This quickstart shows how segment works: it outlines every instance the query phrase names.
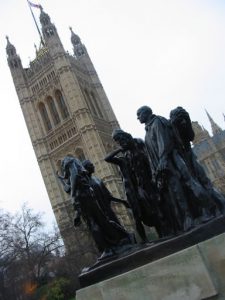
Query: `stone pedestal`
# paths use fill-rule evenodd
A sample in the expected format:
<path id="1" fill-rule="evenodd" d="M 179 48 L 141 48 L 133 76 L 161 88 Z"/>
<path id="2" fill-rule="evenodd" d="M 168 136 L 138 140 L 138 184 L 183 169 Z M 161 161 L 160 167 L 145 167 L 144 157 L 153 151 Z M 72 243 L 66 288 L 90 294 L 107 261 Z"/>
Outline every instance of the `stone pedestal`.
<path id="1" fill-rule="evenodd" d="M 220 234 L 205 240 L 201 241 L 201 236 L 198 234 L 200 241 L 187 248 L 162 258 L 152 261 L 150 256 L 149 262 L 125 272 L 121 269 L 121 274 L 81 289 L 77 291 L 77 300 L 85 300 L 89 299 L 96 300 L 146 300 L 191 300 L 210 299 L 225 300 L 225 233 Z M 166 252 L 166 246 L 170 247 L 172 245 L 166 241 L 161 244 L 158 251 L 163 243 Z M 132 264 L 135 265 L 135 260 Z"/>

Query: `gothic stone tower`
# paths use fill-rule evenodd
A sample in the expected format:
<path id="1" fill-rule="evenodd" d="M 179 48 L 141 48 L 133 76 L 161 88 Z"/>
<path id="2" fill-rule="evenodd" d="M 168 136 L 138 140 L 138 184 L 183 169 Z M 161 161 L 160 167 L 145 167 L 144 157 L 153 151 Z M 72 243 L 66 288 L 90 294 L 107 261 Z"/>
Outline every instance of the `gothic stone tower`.
<path id="1" fill-rule="evenodd" d="M 61 159 L 66 155 L 71 154 L 81 159 L 88 158 L 95 164 L 97 176 L 103 179 L 113 194 L 118 197 L 122 195 L 121 183 L 116 169 L 109 164 L 104 162 L 104 157 L 113 147 L 111 136 L 112 130 L 118 127 L 118 123 L 95 69 L 85 47 L 78 36 L 71 30 L 71 40 L 73 47 L 74 55 L 70 55 L 64 49 L 56 29 L 49 16 L 41 8 L 40 20 L 44 42 L 44 46 L 36 51 L 36 58 L 30 64 L 29 68 L 24 68 L 14 46 L 10 43 L 8 37 L 6 50 L 8 58 L 8 63 L 32 143 L 56 219 L 67 250 L 72 250 L 76 252 L 77 261 L 82 266 L 92 259 L 92 245 L 84 227 L 76 230 L 73 227 L 73 211 L 70 199 L 63 190 L 55 174 L 59 168 Z M 120 206 L 115 206 L 125 224 L 129 222 L 124 208 Z"/>
<path id="2" fill-rule="evenodd" d="M 212 132 L 212 136 L 209 135 L 208 131 L 199 125 L 198 122 L 192 122 L 193 128 L 195 132 L 195 138 L 193 142 L 193 149 L 199 161 L 205 170 L 207 175 L 210 179 L 216 188 L 225 194 L 225 130 L 222 130 L 211 117 L 208 112 L 206 112 L 211 125 Z"/>

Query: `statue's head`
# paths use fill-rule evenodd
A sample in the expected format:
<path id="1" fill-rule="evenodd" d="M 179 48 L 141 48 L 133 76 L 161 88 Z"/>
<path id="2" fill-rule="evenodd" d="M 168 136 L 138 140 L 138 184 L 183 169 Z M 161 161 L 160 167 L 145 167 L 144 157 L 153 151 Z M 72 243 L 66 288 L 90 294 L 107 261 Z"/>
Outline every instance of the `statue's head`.
<path id="1" fill-rule="evenodd" d="M 61 163 L 61 171 L 64 175 L 65 178 L 68 178 L 70 172 L 69 169 L 72 164 L 74 168 L 76 168 L 79 173 L 87 173 L 82 164 L 80 160 L 71 155 L 68 155 L 64 157 Z"/>
<path id="2" fill-rule="evenodd" d="M 140 107 L 137 111 L 137 118 L 140 122 L 141 123 L 146 123 L 148 119 L 152 114 L 152 109 L 150 107 L 146 106 L 144 106 Z"/>
<path id="3" fill-rule="evenodd" d="M 132 135 L 120 129 L 115 129 L 112 134 L 112 137 L 114 141 L 118 144 L 124 149 L 129 149 L 133 143 L 133 139 Z"/>
<path id="4" fill-rule="evenodd" d="M 178 107 L 170 111 L 170 121 L 173 126 L 177 129 L 180 134 L 180 138 L 184 141 L 185 140 L 189 142 L 194 140 L 194 132 L 192 126 L 190 117 L 187 111 L 182 107 L 178 106 Z"/>
<path id="5" fill-rule="evenodd" d="M 69 163 L 70 163 L 76 158 L 72 157 L 74 156 L 69 155 L 65 156 L 61 162 L 61 169 L 62 173 L 65 172 L 66 169 Z"/>
<path id="6" fill-rule="evenodd" d="M 170 116 L 170 121 L 173 123 L 186 122 L 190 120 L 189 114 L 188 113 L 183 107 L 179 106 L 178 107 L 172 110 L 171 109 Z"/>
<path id="7" fill-rule="evenodd" d="M 83 167 L 86 169 L 89 174 L 93 174 L 95 172 L 95 168 L 93 163 L 89 160 L 84 160 L 82 163 Z"/>

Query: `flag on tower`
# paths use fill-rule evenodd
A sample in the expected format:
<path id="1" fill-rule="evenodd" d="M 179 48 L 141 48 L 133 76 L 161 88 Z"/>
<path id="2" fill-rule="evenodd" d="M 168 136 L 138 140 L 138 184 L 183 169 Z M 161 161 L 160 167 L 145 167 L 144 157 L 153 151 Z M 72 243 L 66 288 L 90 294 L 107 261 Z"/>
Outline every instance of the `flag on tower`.
<path id="1" fill-rule="evenodd" d="M 41 10 L 42 10 L 42 6 L 39 4 L 35 4 L 31 2 L 28 0 L 27 1 L 27 2 L 29 6 L 30 11 L 32 15 L 34 21 L 40 37 L 41 43 L 44 47 L 44 42 L 42 36 L 42 35 L 39 28 L 36 20 L 32 10 L 32 7 L 39 8 Z"/>
<path id="2" fill-rule="evenodd" d="M 33 7 L 41 9 L 41 5 L 32 3 L 33 2 L 28 1 L 29 5 L 32 7 Z"/>

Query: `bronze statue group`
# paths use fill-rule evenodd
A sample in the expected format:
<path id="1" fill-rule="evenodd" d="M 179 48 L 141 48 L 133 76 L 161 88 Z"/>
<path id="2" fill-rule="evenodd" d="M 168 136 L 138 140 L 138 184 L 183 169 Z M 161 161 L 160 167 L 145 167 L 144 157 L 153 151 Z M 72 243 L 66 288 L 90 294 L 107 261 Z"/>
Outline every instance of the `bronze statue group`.
<path id="1" fill-rule="evenodd" d="M 112 137 L 119 147 L 107 155 L 104 161 L 118 166 L 122 177 L 127 201 L 113 197 L 107 189 L 102 180 L 94 176 L 94 165 L 88 159 L 82 162 L 71 156 L 67 156 L 63 159 L 61 167 L 62 175 L 58 175 L 64 187 L 65 192 L 70 194 L 75 212 L 74 227 L 78 227 L 83 219 L 87 226 L 101 255 L 99 259 L 102 260 L 120 253 L 125 249 L 136 242 L 134 236 L 125 229 L 121 224 L 111 206 L 111 202 L 123 203 L 127 207 L 131 209 L 137 232 L 143 244 L 148 242 L 144 225 L 155 228 L 159 238 L 173 236 L 189 230 L 194 227 L 225 213 L 225 197 L 213 187 L 202 166 L 198 163 L 191 146 L 194 136 L 189 115 L 181 106 L 171 111 L 169 120 L 161 116 L 154 115 L 150 107 L 143 106 L 137 110 L 137 117 L 141 124 L 145 124 L 146 135 L 144 140 L 133 138 L 131 134 L 119 129 L 113 131 Z"/>

